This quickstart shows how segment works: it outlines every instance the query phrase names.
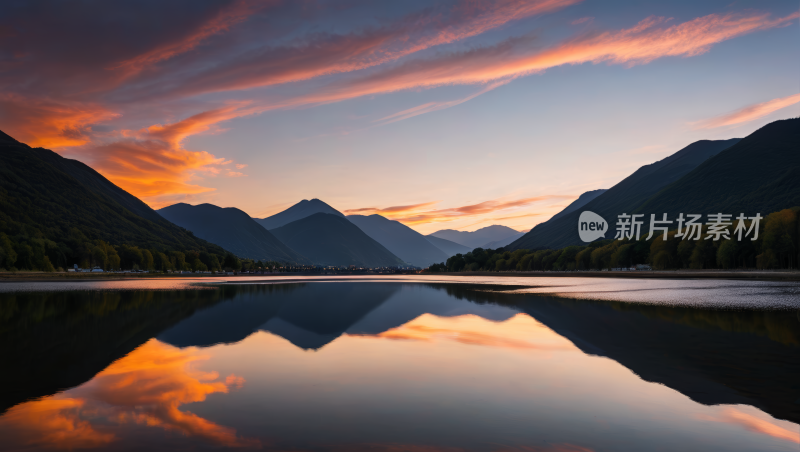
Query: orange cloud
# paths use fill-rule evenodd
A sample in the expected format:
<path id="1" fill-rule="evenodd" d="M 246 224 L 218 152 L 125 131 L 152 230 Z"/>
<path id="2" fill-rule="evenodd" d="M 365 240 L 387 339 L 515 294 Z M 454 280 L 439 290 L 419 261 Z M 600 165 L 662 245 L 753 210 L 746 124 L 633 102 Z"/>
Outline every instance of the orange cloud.
<path id="1" fill-rule="evenodd" d="M 769 416 L 758 412 L 761 416 L 754 415 L 733 407 L 725 407 L 719 416 L 697 416 L 701 419 L 738 425 L 749 431 L 770 436 L 779 439 L 795 443 L 800 444 L 800 431 L 797 430 L 797 426 L 786 421 L 778 421 L 773 419 Z M 792 426 L 792 430 L 789 429 L 788 426 Z M 742 407 L 746 409 L 750 407 Z"/>
<path id="2" fill-rule="evenodd" d="M 77 399 L 54 396 L 37 401 L 25 403 L 12 408 L 0 418 L 0 427 L 5 427 L 15 438 L 7 438 L 13 445 L 17 439 L 21 445 L 29 445 L 44 444 L 64 449 L 89 448 L 104 446 L 116 440 L 116 436 L 112 434 L 99 432 L 87 421 L 81 418 L 79 414 L 84 407 L 85 401 Z"/>
<path id="3" fill-rule="evenodd" d="M 796 13 L 782 18 L 770 19 L 768 14 L 741 15 L 732 13 L 724 15 L 713 14 L 668 27 L 659 27 L 669 20 L 653 16 L 643 20 L 632 28 L 611 32 L 584 35 L 564 42 L 551 48 L 533 53 L 525 52 L 523 48 L 529 43 L 529 39 L 513 39 L 493 47 L 477 49 L 427 60 L 417 60 L 362 78 L 333 84 L 315 93 L 265 105 L 264 109 L 290 108 L 336 102 L 357 97 L 418 88 L 429 88 L 447 85 L 466 85 L 508 81 L 518 77 L 544 71 L 550 68 L 571 64 L 594 63 L 625 64 L 629 66 L 648 63 L 656 59 L 669 56 L 684 57 L 696 56 L 707 52 L 714 44 L 755 31 L 788 25 L 800 15 Z M 416 108 L 429 108 L 428 104 Z"/>
<path id="4" fill-rule="evenodd" d="M 779 98 L 745 107 L 732 113 L 709 119 L 692 123 L 691 124 L 694 129 L 708 129 L 738 124 L 755 120 L 763 117 L 769 114 L 800 102 L 800 94 L 796 94 L 787 97 Z"/>
<path id="5" fill-rule="evenodd" d="M 425 314 L 399 327 L 374 335 L 351 335 L 351 336 L 374 337 L 394 340 L 429 341 L 449 341 L 462 344 L 511 349 L 517 349 L 547 351 L 574 350 L 573 346 L 566 340 L 554 342 L 541 340 L 539 333 L 535 327 L 543 326 L 525 314 L 518 314 L 503 322 L 493 322 L 471 314 L 448 318 Z"/>
<path id="6" fill-rule="evenodd" d="M 495 218 L 492 218 L 491 221 L 498 221 L 512 219 L 543 215 L 541 214 L 543 213 L 528 213 L 530 214 L 526 214 L 511 216 Z"/>
<path id="7" fill-rule="evenodd" d="M 78 152 L 89 158 L 94 168 L 118 186 L 148 203 L 152 208 L 158 208 L 168 204 L 174 195 L 195 195 L 213 191 L 214 189 L 191 183 L 193 179 L 201 175 L 217 175 L 223 170 L 219 167 L 232 162 L 203 151 L 191 151 L 183 148 L 182 141 L 188 136 L 214 130 L 218 122 L 234 118 L 241 114 L 241 106 L 247 104 L 239 104 L 200 113 L 175 123 L 163 125 L 159 124 L 137 131 L 124 130 L 120 133 L 126 138 L 115 142 L 94 146 Z M 233 177 L 245 176 L 241 172 L 227 171 L 227 175 Z"/>
<path id="8" fill-rule="evenodd" d="M 65 103 L 43 99 L 29 98 L 13 94 L 0 94 L 0 121 L 3 125 L 3 130 L 16 139 L 33 147 L 42 147 L 54 149 L 83 145 L 90 141 L 92 132 L 91 125 L 111 119 L 119 115 L 96 104 L 75 102 Z"/>
<path id="9" fill-rule="evenodd" d="M 94 139 L 91 125 L 114 118 L 115 112 L 92 103 L 57 103 L 42 99 L 31 101 L 6 94 L 0 101 L 8 133 L 32 145 L 59 148 L 80 146 L 74 154 L 84 153 L 94 166 L 113 182 L 157 208 L 178 196 L 199 196 L 214 189 L 197 184 L 197 177 L 222 173 L 225 160 L 205 152 L 184 149 L 182 143 L 188 136 L 218 130 L 217 124 L 234 118 L 272 110 L 326 104 L 368 95 L 448 85 L 483 85 L 477 93 L 455 101 L 431 102 L 384 117 L 375 122 L 383 124 L 458 105 L 518 77 L 569 64 L 600 63 L 636 65 L 667 56 L 688 57 L 706 53 L 714 44 L 752 32 L 790 24 L 800 13 L 772 20 L 766 13 L 712 15 L 666 27 L 668 19 L 651 17 L 628 29 L 591 34 L 585 34 L 543 50 L 531 50 L 531 38 L 512 39 L 495 46 L 407 62 L 366 76 L 339 81 L 296 97 L 232 103 L 165 125 L 155 125 L 139 131 L 122 130 L 123 139 L 111 143 Z M 408 17 L 375 32 L 328 37 L 325 43 L 312 39 L 300 45 L 243 55 L 241 61 L 225 61 L 194 77 L 181 76 L 180 88 L 173 94 L 186 96 L 213 91 L 236 90 L 357 70 L 385 63 L 427 48 L 471 37 L 514 20 L 567 7 L 579 0 L 542 0 L 538 1 L 504 0 L 493 4 L 469 3 L 456 7 L 446 18 L 439 15 Z M 256 8 L 249 3 L 237 3 L 185 37 L 125 61 L 118 68 L 146 68 L 197 48 L 203 43 L 246 19 Z M 489 202 L 480 205 L 420 213 L 394 218 L 411 225 L 446 220 L 503 209 Z M 137 85 L 150 96 L 160 95 L 156 86 L 170 86 L 170 82 L 156 79 Z M 754 109 L 762 112 L 784 105 L 776 99 L 773 104 Z M 231 178 L 240 175 L 237 171 L 225 171 Z"/>
<path id="10" fill-rule="evenodd" d="M 543 196 L 533 197 L 509 201 L 495 200 L 486 201 L 481 203 L 453 208 L 425 211 L 419 211 L 419 209 L 405 209 L 394 211 L 389 211 L 381 209 L 373 209 L 371 213 L 378 213 L 391 219 L 396 220 L 408 225 L 450 221 L 462 218 L 484 215 L 503 210 L 524 207 L 534 203 L 554 199 L 559 199 L 564 198 L 573 199 L 576 197 L 569 195 L 547 195 Z M 420 204 L 416 206 L 422 206 L 426 204 Z"/>
<path id="11" fill-rule="evenodd" d="M 216 444 L 231 447 L 259 445 L 257 441 L 237 437 L 235 430 L 219 425 L 180 409 L 181 405 L 205 401 L 208 394 L 228 392 L 229 387 L 240 387 L 245 383 L 243 378 L 232 375 L 227 378 L 225 383 L 217 381 L 217 372 L 205 372 L 194 369 L 192 364 L 209 358 L 190 350 L 181 350 L 152 339 L 98 374 L 89 383 L 59 395 L 21 404 L 0 419 L 0 428 L 13 426 L 15 433 L 11 440 L 26 444 L 51 444 L 69 448 L 84 445 L 104 445 L 117 439 L 114 434 L 101 432 L 109 429 L 108 424 L 135 424 L 179 432 L 189 436 L 202 438 Z"/>
<path id="12" fill-rule="evenodd" d="M 411 16 L 385 28 L 365 33 L 342 36 L 327 36 L 289 48 L 265 49 L 248 53 L 237 60 L 219 66 L 182 83 L 179 89 L 180 95 L 194 95 L 203 93 L 251 88 L 306 80 L 326 75 L 350 72 L 377 66 L 432 47 L 462 40 L 502 26 L 509 22 L 532 16 L 551 12 L 578 3 L 583 0 L 501 0 L 490 3 L 472 2 L 456 6 L 447 18 L 435 13 Z"/>
<path id="13" fill-rule="evenodd" d="M 376 336 L 387 339 L 431 341 L 435 339 L 451 340 L 463 344 L 520 349 L 553 350 L 566 350 L 571 348 L 563 346 L 544 346 L 532 343 L 528 341 L 505 337 L 501 335 L 463 329 L 438 328 L 421 325 L 406 325 L 379 334 Z"/>
<path id="14" fill-rule="evenodd" d="M 417 204 L 401 206 L 396 206 L 380 209 L 382 208 L 367 208 L 351 209 L 343 211 L 347 215 L 360 215 L 383 214 L 381 215 L 390 214 L 398 214 L 411 212 L 421 210 L 430 207 L 439 203 L 441 201 L 432 201 L 434 202 L 429 202 Z"/>

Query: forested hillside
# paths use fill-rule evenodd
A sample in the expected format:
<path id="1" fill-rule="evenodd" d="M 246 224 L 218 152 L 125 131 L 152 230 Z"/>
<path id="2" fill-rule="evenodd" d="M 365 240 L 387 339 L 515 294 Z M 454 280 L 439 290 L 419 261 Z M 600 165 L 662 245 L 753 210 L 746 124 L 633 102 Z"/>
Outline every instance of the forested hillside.
<path id="1" fill-rule="evenodd" d="M 706 239 L 709 235 L 709 229 L 703 226 L 700 240 L 685 239 L 677 236 L 677 230 L 669 231 L 666 242 L 661 234 L 654 235 L 650 240 L 645 240 L 646 234 L 639 240 L 600 240 L 584 246 L 570 246 L 559 249 L 530 250 L 526 249 L 511 250 L 503 249 L 492 250 L 476 249 L 468 253 L 452 256 L 445 262 L 430 267 L 429 271 L 435 272 L 484 271 L 554 271 L 599 270 L 630 267 L 639 264 L 649 264 L 656 270 L 681 269 L 722 269 L 753 268 L 762 269 L 797 268 L 800 258 L 800 207 L 794 207 L 769 214 L 758 223 L 758 239 L 752 240 L 755 230 L 740 240 L 734 232 L 736 221 L 729 229 L 729 240 L 722 237 L 718 240 Z M 744 225 L 749 229 L 753 222 L 747 220 Z"/>
<path id="2" fill-rule="evenodd" d="M 89 167 L 45 149 L 33 149 L 0 132 L 0 268 L 51 271 L 60 267 L 65 268 L 76 264 L 83 267 L 98 266 L 108 269 L 128 268 L 155 269 L 220 269 L 226 253 L 223 248 L 195 237 L 189 232 L 164 219 L 136 198 L 120 189 Z"/>

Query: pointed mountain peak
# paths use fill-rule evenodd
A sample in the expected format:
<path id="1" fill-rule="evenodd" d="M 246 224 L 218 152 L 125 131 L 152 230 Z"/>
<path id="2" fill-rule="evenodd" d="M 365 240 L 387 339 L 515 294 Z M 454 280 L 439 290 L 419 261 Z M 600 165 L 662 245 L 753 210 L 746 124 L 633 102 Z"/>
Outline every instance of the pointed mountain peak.
<path id="1" fill-rule="evenodd" d="M 309 200 L 304 199 L 296 204 L 281 212 L 266 218 L 255 220 L 268 230 L 275 229 L 290 223 L 307 217 L 317 213 L 323 213 L 336 215 L 340 217 L 345 218 L 343 214 L 326 203 L 316 198 Z"/>

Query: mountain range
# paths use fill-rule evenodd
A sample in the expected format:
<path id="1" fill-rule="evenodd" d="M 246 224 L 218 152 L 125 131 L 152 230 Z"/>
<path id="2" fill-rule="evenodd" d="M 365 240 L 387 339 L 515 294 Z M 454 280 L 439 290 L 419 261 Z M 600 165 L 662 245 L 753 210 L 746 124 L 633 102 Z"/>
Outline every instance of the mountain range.
<path id="1" fill-rule="evenodd" d="M 426 268 L 431 264 L 443 262 L 450 256 L 429 241 L 422 234 L 397 221 L 391 220 L 377 214 L 369 216 L 353 215 L 345 217 L 368 235 L 404 261 L 420 268 Z"/>
<path id="2" fill-rule="evenodd" d="M 424 237 L 432 244 L 441 250 L 449 257 L 453 256 L 457 254 L 464 254 L 472 250 L 472 248 L 441 238 L 432 235 L 428 235 Z"/>
<path id="3" fill-rule="evenodd" d="M 140 200 L 121 189 L 88 166 L 45 149 L 31 148 L 0 132 L 0 232 L 11 238 L 16 249 L 18 240 L 29 241 L 41 233 L 45 251 L 30 251 L 28 258 L 46 252 L 56 266 L 65 266 L 74 245 L 63 244 L 99 239 L 113 245 L 133 245 L 157 251 L 196 250 L 224 256 L 227 250 L 243 258 L 303 264 L 368 267 L 387 267 L 411 265 L 423 268 L 478 247 L 516 249 L 560 248 L 581 244 L 576 225 L 580 212 L 589 210 L 605 218 L 612 230 L 620 213 L 642 213 L 646 224 L 651 213 L 675 218 L 678 213 L 766 215 L 782 208 L 800 205 L 800 153 L 796 152 L 800 136 L 800 118 L 772 122 L 743 139 L 696 141 L 663 160 L 642 167 L 610 189 L 586 192 L 559 213 L 525 233 L 497 224 L 469 232 L 446 229 L 424 236 L 402 224 L 378 215 L 345 215 L 318 199 L 304 200 L 268 218 L 252 219 L 242 210 L 206 205 L 175 204 L 156 212 Z M 0 252 L 0 267 L 4 258 Z"/>
<path id="4" fill-rule="evenodd" d="M 309 200 L 303 200 L 283 211 L 269 217 L 261 219 L 255 219 L 255 221 L 268 230 L 274 229 L 307 217 L 317 213 L 325 213 L 344 217 L 343 214 L 324 202 L 316 198 Z"/>
<path id="5" fill-rule="evenodd" d="M 748 217 L 759 213 L 763 216 L 769 213 L 786 208 L 800 205 L 800 118 L 773 122 L 754 132 L 735 144 L 702 163 L 675 183 L 668 185 L 637 208 L 633 213 L 656 214 L 668 213 L 670 219 L 681 213 L 726 213 L 735 216 L 743 212 Z"/>
<path id="6" fill-rule="evenodd" d="M 223 208 L 209 204 L 202 204 L 194 206 L 184 203 L 180 203 L 158 210 L 159 214 L 168 220 L 177 225 L 192 231 L 195 236 L 219 245 L 232 252 L 239 257 L 267 261 L 275 261 L 294 264 L 312 264 L 312 262 L 287 246 L 278 239 L 244 212 L 235 208 Z"/>
<path id="7" fill-rule="evenodd" d="M 487 244 L 505 239 L 519 234 L 519 232 L 511 228 L 500 225 L 492 225 L 471 232 L 448 229 L 437 231 L 428 235 L 435 237 L 451 241 L 472 249 L 479 247 L 486 247 Z"/>
<path id="8" fill-rule="evenodd" d="M 582 211 L 591 211 L 606 219 L 610 229 L 614 228 L 618 214 L 633 212 L 665 187 L 679 180 L 710 158 L 737 144 L 741 139 L 731 139 L 714 141 L 703 140 L 692 143 L 674 154 L 660 161 L 642 167 L 620 182 L 582 205 L 567 212 L 575 203 L 549 220 L 536 226 L 529 232 L 506 248 L 513 250 L 520 249 L 561 248 L 582 243 L 578 235 L 578 219 Z M 613 234 L 607 234 L 607 238 L 613 238 Z M 590 198 L 589 191 L 584 199 Z"/>
<path id="9" fill-rule="evenodd" d="M 375 240 L 371 238 L 345 217 L 333 214 L 320 212 L 295 221 L 270 231 L 280 240 L 318 265 L 329 266 L 392 267 L 408 265 Z"/>

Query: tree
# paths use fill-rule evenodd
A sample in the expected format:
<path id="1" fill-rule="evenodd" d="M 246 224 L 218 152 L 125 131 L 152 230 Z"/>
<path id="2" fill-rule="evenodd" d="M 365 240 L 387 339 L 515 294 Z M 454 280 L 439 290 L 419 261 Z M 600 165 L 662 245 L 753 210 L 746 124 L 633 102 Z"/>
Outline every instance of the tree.
<path id="1" fill-rule="evenodd" d="M 238 271 L 241 267 L 241 263 L 238 257 L 237 257 L 231 253 L 227 253 L 224 259 L 223 266 L 227 271 Z"/>
<path id="2" fill-rule="evenodd" d="M 0 268 L 4 268 L 9 269 L 14 268 L 17 260 L 17 254 L 14 248 L 13 244 L 9 238 L 5 233 L 0 232 Z"/>

